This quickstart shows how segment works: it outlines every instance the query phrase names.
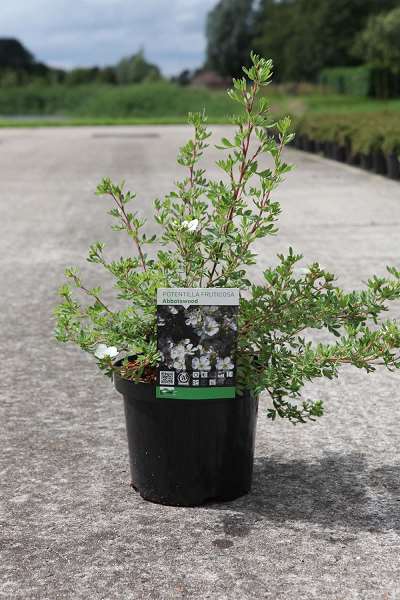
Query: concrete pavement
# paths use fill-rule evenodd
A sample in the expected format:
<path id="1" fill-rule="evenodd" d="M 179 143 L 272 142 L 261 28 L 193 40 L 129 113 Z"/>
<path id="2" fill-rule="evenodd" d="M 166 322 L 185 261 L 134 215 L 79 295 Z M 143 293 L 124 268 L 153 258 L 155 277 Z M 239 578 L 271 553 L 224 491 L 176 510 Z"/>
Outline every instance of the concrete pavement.
<path id="1" fill-rule="evenodd" d="M 309 397 L 326 399 L 327 415 L 315 424 L 294 427 L 284 422 L 270 423 L 262 405 L 259 418 L 253 493 L 234 502 L 191 509 L 165 507 L 145 502 L 129 487 L 128 459 L 121 398 L 96 370 L 89 357 L 52 340 L 52 312 L 65 265 L 79 265 L 91 284 L 105 277 L 84 261 L 89 243 L 104 240 L 117 255 L 129 251 L 124 238 L 110 231 L 106 201 L 92 195 L 102 175 L 125 180 L 137 191 L 142 212 L 151 215 L 151 200 L 169 190 L 180 172 L 175 163 L 176 150 L 190 132 L 184 127 L 134 127 L 0 130 L 0 297 L 1 531 L 0 598 L 24 600 L 154 599 L 389 600 L 400 599 L 399 542 L 400 538 L 399 375 L 380 371 L 370 377 L 346 368 L 340 380 L 310 386 Z M 288 151 L 287 158 L 298 166 L 278 193 L 283 209 L 280 235 L 259 245 L 259 271 L 290 245 L 305 254 L 305 264 L 316 259 L 336 273 L 345 288 L 358 287 L 373 273 L 383 273 L 386 264 L 399 264 L 400 184 L 310 155 Z M 216 151 L 211 149 L 206 163 L 215 174 Z M 400 316 L 399 306 L 392 315 Z"/>

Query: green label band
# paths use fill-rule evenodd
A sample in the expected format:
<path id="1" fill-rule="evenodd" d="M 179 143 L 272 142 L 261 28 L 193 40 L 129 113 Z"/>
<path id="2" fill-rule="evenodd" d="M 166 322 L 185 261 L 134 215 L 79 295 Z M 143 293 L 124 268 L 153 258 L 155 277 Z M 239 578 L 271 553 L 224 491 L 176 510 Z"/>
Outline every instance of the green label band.
<path id="1" fill-rule="evenodd" d="M 192 400 L 220 399 L 231 398 L 235 398 L 236 394 L 236 387 L 209 387 L 205 388 L 183 387 L 185 386 L 179 387 L 168 388 L 156 386 L 156 398 Z"/>

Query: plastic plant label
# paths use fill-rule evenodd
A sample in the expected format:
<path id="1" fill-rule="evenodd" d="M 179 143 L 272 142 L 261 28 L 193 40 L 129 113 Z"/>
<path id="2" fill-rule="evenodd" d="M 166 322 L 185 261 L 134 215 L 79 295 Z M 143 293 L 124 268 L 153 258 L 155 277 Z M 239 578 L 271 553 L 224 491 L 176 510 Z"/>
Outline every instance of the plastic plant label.
<path id="1" fill-rule="evenodd" d="M 161 358 L 158 370 L 156 392 L 157 397 L 194 400 L 231 398 L 235 397 L 237 322 L 239 302 L 239 290 L 232 288 L 159 288 L 157 294 L 158 348 Z"/>

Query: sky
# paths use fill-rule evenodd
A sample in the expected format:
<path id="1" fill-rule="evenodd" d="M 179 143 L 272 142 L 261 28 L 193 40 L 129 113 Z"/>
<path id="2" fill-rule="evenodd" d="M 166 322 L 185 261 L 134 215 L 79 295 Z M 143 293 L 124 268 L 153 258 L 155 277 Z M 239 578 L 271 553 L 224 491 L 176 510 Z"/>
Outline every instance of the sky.
<path id="1" fill-rule="evenodd" d="M 16 37 L 32 52 L 36 59 L 49 65 L 68 69 L 79 66 L 108 65 L 115 64 L 120 58 L 133 54 L 140 48 L 144 48 L 146 58 L 160 66 L 165 75 L 175 74 L 186 68 L 198 67 L 203 63 L 206 40 L 204 32 L 206 13 L 215 5 L 217 0 L 1 0 L 0 37 Z"/>

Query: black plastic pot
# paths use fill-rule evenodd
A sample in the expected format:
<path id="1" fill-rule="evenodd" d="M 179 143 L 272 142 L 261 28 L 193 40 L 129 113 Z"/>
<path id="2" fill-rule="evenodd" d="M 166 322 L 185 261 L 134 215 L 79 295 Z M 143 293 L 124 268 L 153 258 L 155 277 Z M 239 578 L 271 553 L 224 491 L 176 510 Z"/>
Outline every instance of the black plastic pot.
<path id="1" fill-rule="evenodd" d="M 371 154 L 360 154 L 360 165 L 362 169 L 370 171 L 372 170 L 372 158 Z"/>
<path id="2" fill-rule="evenodd" d="M 297 136 L 297 147 L 301 150 L 305 150 L 305 147 L 307 136 L 303 134 L 301 134 Z"/>
<path id="3" fill-rule="evenodd" d="M 334 156 L 335 160 L 342 162 L 346 162 L 347 158 L 347 150 L 346 146 L 337 144 L 335 146 L 335 151 Z"/>
<path id="4" fill-rule="evenodd" d="M 400 162 L 396 154 L 392 153 L 389 153 L 386 157 L 387 171 L 387 175 L 392 179 L 400 179 Z"/>
<path id="5" fill-rule="evenodd" d="M 314 140 L 307 137 L 306 137 L 303 144 L 303 148 L 306 152 L 313 153 L 315 152 L 315 142 Z"/>
<path id="6" fill-rule="evenodd" d="M 347 163 L 352 166 L 360 166 L 361 162 L 361 157 L 359 153 L 355 153 L 349 152 L 348 156 L 347 157 Z"/>
<path id="7" fill-rule="evenodd" d="M 388 172 L 387 171 L 386 159 L 382 152 L 378 150 L 377 150 L 372 153 L 372 163 L 373 171 L 378 174 L 384 175 Z"/>
<path id="8" fill-rule="evenodd" d="M 124 399 L 132 484 L 144 499 L 158 503 L 176 506 L 195 506 L 211 500 L 229 501 L 250 492 L 252 478 L 258 399 L 248 393 L 234 398 L 206 400 L 189 400 L 156 398 L 155 386 L 148 384 L 136 384 L 115 374 L 114 379 L 116 389 L 123 395 Z"/>
<path id="9" fill-rule="evenodd" d="M 329 141 L 327 141 L 325 147 L 325 155 L 326 157 L 331 159 L 335 159 L 335 142 Z"/>
<path id="10" fill-rule="evenodd" d="M 325 151 L 326 143 L 322 141 L 316 141 L 315 148 L 316 153 L 323 154 L 325 154 Z"/>

